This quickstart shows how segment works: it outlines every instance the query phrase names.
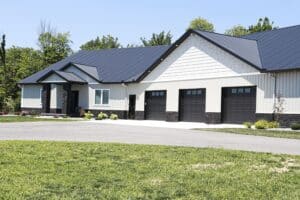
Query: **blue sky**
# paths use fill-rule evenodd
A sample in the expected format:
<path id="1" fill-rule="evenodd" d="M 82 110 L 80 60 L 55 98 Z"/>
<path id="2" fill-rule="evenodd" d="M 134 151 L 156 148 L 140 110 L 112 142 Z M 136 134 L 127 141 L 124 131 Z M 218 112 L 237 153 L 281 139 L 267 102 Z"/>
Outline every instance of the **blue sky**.
<path id="1" fill-rule="evenodd" d="M 111 0 L 107 1 L 97 0 L 51 0 L 46 1 L 30 0 L 10 0 L 1 2 L 0 17 L 0 33 L 5 33 L 7 36 L 7 42 L 8 46 L 17 46 L 37 48 L 37 37 L 40 21 L 45 20 L 50 23 L 60 32 L 70 32 L 73 43 L 72 48 L 77 51 L 81 44 L 100 35 L 110 34 L 119 38 L 119 40 L 123 45 L 140 43 L 139 37 L 150 37 L 153 32 L 157 33 L 163 30 L 170 31 L 176 39 L 183 34 L 191 20 L 199 16 L 206 18 L 214 24 L 216 31 L 222 33 L 227 29 L 234 25 L 239 24 L 247 26 L 256 22 L 259 17 L 267 16 L 274 21 L 276 26 L 282 27 L 300 24 L 300 1 L 296 0 L 253 0 L 249 1 L 235 0 L 218 1 L 216 0 L 147 0 Z"/>

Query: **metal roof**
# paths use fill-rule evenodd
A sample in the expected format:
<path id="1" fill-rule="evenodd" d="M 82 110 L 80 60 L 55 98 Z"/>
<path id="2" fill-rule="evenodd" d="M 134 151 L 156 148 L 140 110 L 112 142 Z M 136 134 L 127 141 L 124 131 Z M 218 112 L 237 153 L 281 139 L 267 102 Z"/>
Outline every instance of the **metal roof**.
<path id="1" fill-rule="evenodd" d="M 147 47 L 129 48 L 112 49 L 88 51 L 80 51 L 52 65 L 47 68 L 32 75 L 20 81 L 19 84 L 27 84 L 34 83 L 46 74 L 53 70 L 57 71 L 62 70 L 70 65 L 74 65 L 79 69 L 92 77 L 102 83 L 115 83 L 139 81 L 149 73 L 165 58 L 174 50 L 191 34 L 196 34 L 221 48 L 258 69 L 264 71 L 276 71 L 283 70 L 300 69 L 300 25 L 296 26 L 278 29 L 270 31 L 256 33 L 240 37 L 234 37 L 216 33 L 196 30 L 189 30 L 172 45 Z"/>
<path id="2" fill-rule="evenodd" d="M 296 25 L 298 26 L 294 26 L 283 28 L 277 29 L 270 31 L 260 32 L 244 36 L 242 38 L 254 40 L 257 42 L 261 60 L 263 68 L 264 68 L 268 71 L 286 70 L 295 69 L 300 69 L 300 25 Z"/>
<path id="3" fill-rule="evenodd" d="M 56 75 L 57 74 L 69 82 L 84 83 L 86 83 L 86 81 L 82 79 L 73 73 L 69 72 L 59 71 L 55 71 Z"/>
<path id="4" fill-rule="evenodd" d="M 84 71 L 88 74 L 93 74 L 92 77 L 96 78 L 99 82 L 106 83 L 113 83 L 128 82 L 135 81 L 138 74 L 141 74 L 149 68 L 169 47 L 167 44 L 162 46 L 143 47 L 131 48 L 125 48 L 87 51 L 83 50 L 78 52 L 58 62 L 53 64 L 46 68 L 24 79 L 19 82 L 21 84 L 26 84 L 35 83 L 43 76 L 53 70 L 57 71 L 61 70 L 69 65 L 74 65 Z"/>

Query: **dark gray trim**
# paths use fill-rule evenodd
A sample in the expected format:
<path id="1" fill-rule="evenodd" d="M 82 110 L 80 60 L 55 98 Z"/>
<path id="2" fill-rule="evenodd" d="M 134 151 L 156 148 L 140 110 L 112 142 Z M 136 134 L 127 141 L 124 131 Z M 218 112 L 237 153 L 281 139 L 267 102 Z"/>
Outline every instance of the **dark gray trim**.
<path id="1" fill-rule="evenodd" d="M 55 74 L 64 80 L 69 83 L 82 84 L 88 83 L 85 81 L 81 82 L 77 81 L 70 81 L 68 80 L 64 77 L 58 73 L 54 70 L 52 70 L 50 71 L 43 76 L 39 79 L 38 78 L 37 82 L 43 84 L 41 81 L 42 81 L 52 74 Z M 61 84 L 65 83 L 63 82 L 59 83 Z M 56 81 L 55 83 L 57 83 Z M 47 82 L 46 84 L 48 84 Z"/>
<path id="2" fill-rule="evenodd" d="M 145 118 L 145 116 L 144 111 L 135 111 L 135 119 L 138 120 L 144 120 Z"/>
<path id="3" fill-rule="evenodd" d="M 217 124 L 221 123 L 221 113 L 219 112 L 206 112 L 206 123 Z"/>
<path id="4" fill-rule="evenodd" d="M 173 112 L 167 111 L 166 114 L 166 121 L 173 122 L 174 122 L 178 121 L 179 117 L 179 113 L 177 112 Z"/>
<path id="5" fill-rule="evenodd" d="M 21 107 L 21 111 L 24 112 L 28 112 L 28 114 L 33 115 L 41 114 L 43 112 L 42 108 L 33 108 Z"/>
<path id="6" fill-rule="evenodd" d="M 54 113 L 61 114 L 62 113 L 62 109 L 60 108 L 50 108 L 50 113 Z"/>

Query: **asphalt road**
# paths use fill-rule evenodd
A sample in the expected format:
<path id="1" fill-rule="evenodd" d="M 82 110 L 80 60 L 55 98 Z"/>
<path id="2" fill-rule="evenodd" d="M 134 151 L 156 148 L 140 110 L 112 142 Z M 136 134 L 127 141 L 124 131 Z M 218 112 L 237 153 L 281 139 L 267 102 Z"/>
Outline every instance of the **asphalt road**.
<path id="1" fill-rule="evenodd" d="M 121 125 L 103 124 L 84 122 L 26 122 L 22 123 L 0 123 L 0 140 L 37 140 L 60 141 L 102 142 L 111 142 L 135 144 L 144 144 L 167 145 L 177 146 L 200 147 L 208 147 L 261 152 L 265 152 L 300 155 L 300 140 L 292 139 L 275 138 L 258 136 L 243 135 L 224 133 L 219 133 L 203 131 L 189 130 L 179 129 L 150 127 Z"/>

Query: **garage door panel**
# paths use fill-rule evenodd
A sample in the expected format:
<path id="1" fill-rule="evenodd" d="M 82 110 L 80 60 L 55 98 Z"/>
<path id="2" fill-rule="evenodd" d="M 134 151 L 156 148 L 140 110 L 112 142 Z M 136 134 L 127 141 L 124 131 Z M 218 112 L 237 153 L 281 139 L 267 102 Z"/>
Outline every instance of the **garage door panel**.
<path id="1" fill-rule="evenodd" d="M 204 122 L 205 120 L 205 89 L 186 89 L 184 90 L 180 90 L 179 95 L 179 119 L 182 121 L 189 121 Z"/>
<path id="2" fill-rule="evenodd" d="M 223 88 L 222 91 L 222 122 L 229 123 L 241 123 L 247 121 L 255 121 L 256 101 L 256 87 L 234 87 L 230 88 Z"/>
<path id="3" fill-rule="evenodd" d="M 166 91 L 147 91 L 145 94 L 145 117 L 146 119 L 157 120 L 165 120 L 166 118 Z"/>

